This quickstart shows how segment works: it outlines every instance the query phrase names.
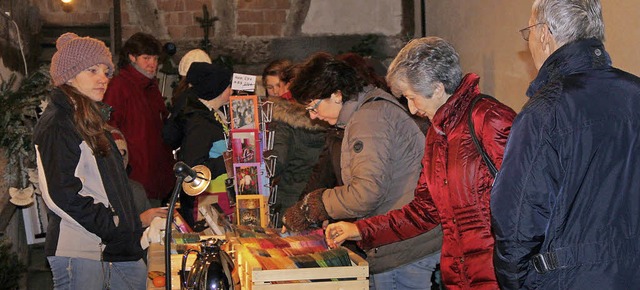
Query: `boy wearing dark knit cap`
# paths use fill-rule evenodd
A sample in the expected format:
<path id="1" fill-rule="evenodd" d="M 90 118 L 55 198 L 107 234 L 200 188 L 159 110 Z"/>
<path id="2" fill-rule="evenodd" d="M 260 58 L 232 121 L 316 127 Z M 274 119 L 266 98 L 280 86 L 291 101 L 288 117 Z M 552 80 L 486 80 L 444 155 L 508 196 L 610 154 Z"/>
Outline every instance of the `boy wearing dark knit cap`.
<path id="1" fill-rule="evenodd" d="M 192 64 L 186 75 L 186 79 L 189 84 L 197 93 L 199 98 L 206 100 L 211 100 L 217 97 L 227 89 L 230 85 L 232 74 L 230 70 L 216 64 L 211 64 L 203 62 L 197 62 Z"/>
<path id="2" fill-rule="evenodd" d="M 169 126 L 174 126 L 180 130 L 163 130 L 165 140 L 172 140 L 179 145 L 178 160 L 185 162 L 188 166 L 204 165 L 210 169 L 212 173 L 213 182 L 207 191 L 218 195 L 218 203 L 223 210 L 225 214 L 229 215 L 233 213 L 224 185 L 227 176 L 224 164 L 223 152 L 227 150 L 225 135 L 228 134 L 228 128 L 222 113 L 219 111 L 221 107 L 228 104 L 231 93 L 231 84 L 232 72 L 222 66 L 201 62 L 196 62 L 191 65 L 187 73 L 186 78 L 190 86 L 179 97 L 185 100 L 183 107 L 178 110 L 176 115 L 171 117 L 173 125 L 165 124 L 165 128 Z M 180 195 L 181 213 L 189 225 L 193 226 L 197 216 L 197 206 L 195 198 L 184 193 Z"/>
<path id="3" fill-rule="evenodd" d="M 186 75 L 190 67 L 193 63 L 200 62 L 213 63 L 208 53 L 200 49 L 192 49 L 185 54 L 180 60 L 178 67 L 178 73 L 180 77 L 180 80 L 172 92 L 172 96 L 171 104 L 175 107 L 180 101 L 177 97 L 189 87 L 189 86 L 186 80 Z M 171 109 L 172 114 L 175 110 Z"/>

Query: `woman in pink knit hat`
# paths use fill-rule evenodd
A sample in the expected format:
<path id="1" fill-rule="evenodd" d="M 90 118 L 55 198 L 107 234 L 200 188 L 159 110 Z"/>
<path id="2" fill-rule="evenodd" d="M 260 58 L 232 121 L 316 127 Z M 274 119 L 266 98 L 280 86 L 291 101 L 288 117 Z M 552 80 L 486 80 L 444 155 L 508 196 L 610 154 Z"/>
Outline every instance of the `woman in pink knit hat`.
<path id="1" fill-rule="evenodd" d="M 45 252 L 52 270 L 55 289 L 144 289 L 146 285 L 146 267 L 142 259 L 143 251 L 140 242 L 142 231 L 140 219 L 135 210 L 121 156 L 109 132 L 110 127 L 106 123 L 96 103 L 102 100 L 114 68 L 109 50 L 101 41 L 87 37 L 80 37 L 72 33 L 66 33 L 59 37 L 56 43 L 57 50 L 52 59 L 50 70 L 52 81 L 56 88 L 51 92 L 49 104 L 35 127 L 33 137 L 37 155 L 37 162 L 42 196 L 50 211 L 45 248 Z"/>

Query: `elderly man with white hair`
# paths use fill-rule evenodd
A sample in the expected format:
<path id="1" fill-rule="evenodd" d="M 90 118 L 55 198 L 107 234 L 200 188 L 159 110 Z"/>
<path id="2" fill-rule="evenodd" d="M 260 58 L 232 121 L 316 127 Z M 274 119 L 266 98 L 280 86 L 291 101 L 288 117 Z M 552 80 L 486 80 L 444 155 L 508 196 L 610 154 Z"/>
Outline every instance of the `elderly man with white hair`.
<path id="1" fill-rule="evenodd" d="M 640 284 L 640 146 L 640 78 L 612 67 L 610 57 L 604 47 L 604 28 L 600 0 L 535 0 L 527 28 L 521 30 L 523 38 L 528 43 L 538 74 L 527 91 L 529 100 L 515 120 L 509 137 L 501 170 L 496 179 L 491 198 L 491 208 L 496 245 L 494 260 L 498 280 L 502 289 L 637 289 Z"/>

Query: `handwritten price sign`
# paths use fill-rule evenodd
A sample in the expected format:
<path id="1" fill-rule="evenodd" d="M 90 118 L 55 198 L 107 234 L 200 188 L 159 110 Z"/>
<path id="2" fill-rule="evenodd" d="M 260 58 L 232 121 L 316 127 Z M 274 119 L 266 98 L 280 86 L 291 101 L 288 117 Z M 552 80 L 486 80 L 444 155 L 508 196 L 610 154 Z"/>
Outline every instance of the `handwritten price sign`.
<path id="1" fill-rule="evenodd" d="M 249 91 L 253 92 L 255 89 L 256 80 L 256 76 L 254 75 L 250 75 L 234 73 L 233 75 L 232 82 L 232 89 L 235 90 L 245 91 Z"/>

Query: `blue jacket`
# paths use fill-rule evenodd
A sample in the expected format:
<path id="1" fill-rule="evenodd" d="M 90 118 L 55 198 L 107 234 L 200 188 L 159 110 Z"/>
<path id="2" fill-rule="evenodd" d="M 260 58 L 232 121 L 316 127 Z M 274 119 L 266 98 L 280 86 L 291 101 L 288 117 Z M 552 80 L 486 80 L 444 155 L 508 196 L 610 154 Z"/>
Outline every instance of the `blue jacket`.
<path id="1" fill-rule="evenodd" d="M 640 283 L 640 78 L 612 67 L 610 59 L 601 42 L 593 38 L 566 44 L 553 53 L 545 62 L 526 93 L 531 98 L 513 123 L 501 169 L 493 187 L 491 201 L 492 219 L 496 242 L 494 262 L 500 286 L 505 289 L 636 289 Z"/>

